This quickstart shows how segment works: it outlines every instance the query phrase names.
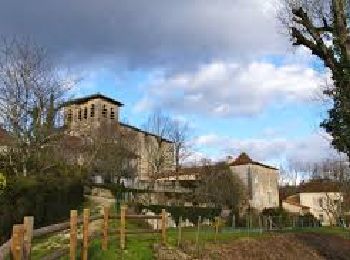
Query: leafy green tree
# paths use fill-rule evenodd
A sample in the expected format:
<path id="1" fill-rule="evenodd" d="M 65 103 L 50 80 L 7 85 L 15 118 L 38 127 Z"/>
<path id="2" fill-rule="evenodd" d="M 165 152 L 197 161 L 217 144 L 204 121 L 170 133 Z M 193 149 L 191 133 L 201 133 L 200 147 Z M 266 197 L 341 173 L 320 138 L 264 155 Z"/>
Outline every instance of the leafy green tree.
<path id="1" fill-rule="evenodd" d="M 299 46 L 303 46 L 311 50 L 312 54 L 316 55 L 332 73 L 332 78 L 333 82 L 332 86 L 325 90 L 324 94 L 332 100 L 332 106 L 328 112 L 328 117 L 320 124 L 332 137 L 332 143 L 334 147 L 340 151 L 346 153 L 350 158 L 350 54 L 350 0 L 283 0 L 281 11 L 279 16 L 280 20 L 290 34 L 293 45 Z"/>

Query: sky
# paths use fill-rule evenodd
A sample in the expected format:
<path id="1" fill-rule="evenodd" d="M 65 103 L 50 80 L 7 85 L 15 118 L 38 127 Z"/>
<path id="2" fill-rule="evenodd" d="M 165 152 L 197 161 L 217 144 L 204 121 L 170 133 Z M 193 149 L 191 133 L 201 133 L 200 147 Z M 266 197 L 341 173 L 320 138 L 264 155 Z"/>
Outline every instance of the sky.
<path id="1" fill-rule="evenodd" d="M 276 0 L 172 0 L 56 0 L 52 1 L 42 0 L 23 1 L 19 0 L 1 0 L 0 19 L 0 35 L 7 37 L 29 37 L 47 49 L 54 62 L 80 80 L 70 93 L 74 97 L 100 92 L 124 103 L 120 116 L 126 122 L 141 127 L 151 112 L 159 108 L 173 117 L 190 123 L 194 153 L 190 159 L 197 160 L 203 156 L 217 160 L 229 155 L 237 155 L 241 152 L 247 152 L 253 159 L 278 166 L 290 160 L 319 161 L 336 153 L 329 145 L 329 138 L 318 126 L 327 113 L 327 104 L 320 96 L 322 88 L 329 79 L 329 73 L 323 68 L 323 64 L 306 49 L 292 47 L 289 39 L 276 18 Z"/>

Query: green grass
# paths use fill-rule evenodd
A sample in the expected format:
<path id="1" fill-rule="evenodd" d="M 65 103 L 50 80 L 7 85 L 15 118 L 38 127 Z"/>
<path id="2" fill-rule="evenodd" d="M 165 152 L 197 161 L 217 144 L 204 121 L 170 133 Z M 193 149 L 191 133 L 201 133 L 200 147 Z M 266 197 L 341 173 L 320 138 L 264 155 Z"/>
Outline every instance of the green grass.
<path id="1" fill-rule="evenodd" d="M 149 260 L 154 259 L 153 244 L 161 242 L 160 234 L 140 234 L 136 235 L 132 234 L 133 235 L 127 235 L 126 246 L 126 250 L 122 252 L 119 246 L 119 236 L 112 236 L 109 241 L 108 250 L 104 251 L 101 250 L 101 239 L 96 239 L 90 243 L 89 252 L 89 259 L 117 259 L 121 258 L 127 260 Z M 247 232 L 238 232 L 230 233 L 226 232 L 217 234 L 217 243 L 223 243 L 237 239 L 250 237 L 259 238 L 270 236 L 266 233 L 261 234 L 256 232 L 248 234 Z M 213 228 L 203 228 L 199 234 L 199 246 L 202 247 L 207 243 L 215 243 L 215 233 Z M 182 231 L 182 242 L 195 245 L 197 229 L 195 228 L 184 228 Z M 169 229 L 167 232 L 167 244 L 171 246 L 177 246 L 178 237 L 178 233 L 177 229 Z M 139 223 L 133 221 L 129 221 L 127 227 L 130 230 L 139 228 Z M 111 225 L 114 226 L 115 222 Z"/>
<path id="2" fill-rule="evenodd" d="M 101 236 L 89 242 L 89 259 L 102 259 L 147 260 L 154 259 L 153 244 L 161 242 L 161 234 L 129 234 L 126 238 L 126 250 L 122 251 L 120 248 L 120 236 L 116 234 L 109 237 L 108 248 L 105 252 L 101 248 Z M 341 236 L 345 238 L 350 238 L 350 231 L 343 228 L 331 228 L 327 227 L 313 228 L 303 228 L 262 233 L 245 230 L 237 230 L 233 231 L 228 229 L 223 230 L 223 232 L 218 233 L 215 239 L 215 231 L 213 227 L 202 227 L 199 234 L 198 243 L 197 248 L 203 248 L 207 245 L 215 243 L 221 244 L 229 242 L 233 240 L 249 238 L 259 239 L 267 237 L 275 233 L 316 233 Z M 39 259 L 58 248 L 67 247 L 67 255 L 61 259 L 68 259 L 68 253 L 69 237 L 58 236 L 58 234 L 34 239 L 32 259 L 34 260 Z M 197 238 L 197 227 L 193 228 L 183 228 L 181 241 L 184 246 L 190 245 L 194 249 Z M 178 230 L 174 228 L 167 229 L 167 245 L 175 247 L 178 245 Z M 127 230 L 147 229 L 147 224 L 142 220 L 127 220 Z M 110 220 L 109 225 L 109 230 L 115 230 L 119 228 L 120 224 L 119 220 Z M 96 205 L 89 205 L 93 210 L 95 215 L 97 213 Z M 80 259 L 80 246 L 78 246 L 77 259 Z M 111 208 L 111 214 L 117 213 L 115 208 Z"/>

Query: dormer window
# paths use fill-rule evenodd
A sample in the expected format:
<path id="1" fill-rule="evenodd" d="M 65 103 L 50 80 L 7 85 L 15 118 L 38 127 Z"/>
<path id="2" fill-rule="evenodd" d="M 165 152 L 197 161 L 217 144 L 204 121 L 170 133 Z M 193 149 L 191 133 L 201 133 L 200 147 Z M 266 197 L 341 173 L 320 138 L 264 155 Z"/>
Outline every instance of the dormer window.
<path id="1" fill-rule="evenodd" d="M 102 108 L 102 116 L 106 118 L 107 116 L 107 110 L 106 105 L 103 105 Z"/>
<path id="2" fill-rule="evenodd" d="M 115 119 L 115 112 L 113 107 L 111 108 L 110 109 L 110 117 L 111 119 Z"/>
<path id="3" fill-rule="evenodd" d="M 87 107 L 84 107 L 84 119 L 87 119 L 88 113 L 88 111 Z"/>
<path id="4" fill-rule="evenodd" d="M 91 118 L 95 117 L 95 104 L 91 104 L 90 111 L 90 117 L 93 117 Z"/>
<path id="5" fill-rule="evenodd" d="M 82 120 L 82 112 L 81 108 L 79 108 L 78 113 L 78 120 Z"/>

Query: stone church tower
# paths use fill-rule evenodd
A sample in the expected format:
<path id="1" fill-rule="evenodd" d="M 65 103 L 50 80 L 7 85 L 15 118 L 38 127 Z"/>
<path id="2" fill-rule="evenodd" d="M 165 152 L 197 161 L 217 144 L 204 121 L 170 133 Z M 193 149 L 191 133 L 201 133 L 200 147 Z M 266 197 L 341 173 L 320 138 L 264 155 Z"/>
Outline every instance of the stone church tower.
<path id="1" fill-rule="evenodd" d="M 159 137 L 153 134 L 133 126 L 120 122 L 120 109 L 123 105 L 122 103 L 113 99 L 100 94 L 95 94 L 88 96 L 72 100 L 66 103 L 64 107 L 64 123 L 67 134 L 84 138 L 88 138 L 92 140 L 96 137 L 123 138 L 128 141 L 128 147 L 137 159 L 137 162 L 131 164 L 137 164 L 136 169 L 136 178 L 140 180 L 147 180 L 153 177 L 152 156 L 154 156 L 154 150 L 151 150 L 160 138 L 161 138 L 162 151 L 164 151 L 164 171 L 170 171 L 174 169 L 174 144 L 170 141 L 164 138 Z M 134 157 L 132 160 L 135 161 Z"/>

